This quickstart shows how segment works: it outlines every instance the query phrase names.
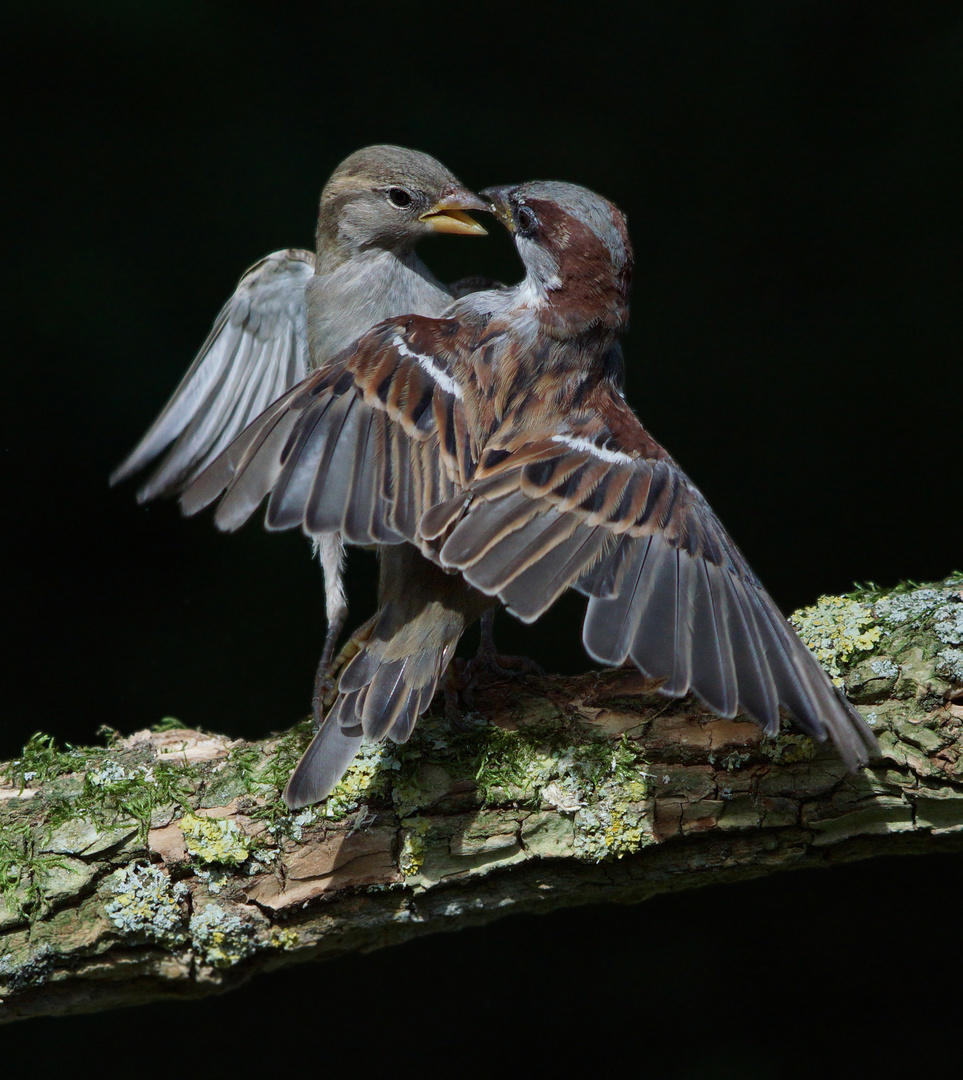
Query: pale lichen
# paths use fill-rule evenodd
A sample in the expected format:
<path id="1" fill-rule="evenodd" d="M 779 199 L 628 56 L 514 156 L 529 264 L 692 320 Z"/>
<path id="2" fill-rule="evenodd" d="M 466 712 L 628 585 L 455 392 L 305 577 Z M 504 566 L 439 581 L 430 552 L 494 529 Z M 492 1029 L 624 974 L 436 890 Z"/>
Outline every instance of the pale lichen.
<path id="1" fill-rule="evenodd" d="M 936 634 L 940 641 L 949 645 L 958 645 L 963 644 L 963 604 L 957 597 L 947 603 L 939 609 L 934 628 Z"/>
<path id="2" fill-rule="evenodd" d="M 464 731 L 456 732 L 431 719 L 424 725 L 423 743 L 402 750 L 399 757 L 404 770 L 393 785 L 391 797 L 406 827 L 399 863 L 407 878 L 419 876 L 427 855 L 428 819 L 415 815 L 442 800 L 455 782 L 472 781 L 482 808 L 495 808 L 494 821 L 502 810 L 534 810 L 531 827 L 534 845 L 550 846 L 558 841 L 547 823 L 544 808 L 553 808 L 562 823 L 566 849 L 583 859 L 597 861 L 608 856 L 620 857 L 648 843 L 651 837 L 649 779 L 638 745 L 624 737 L 616 741 L 588 733 L 577 723 L 556 716 L 541 723 L 531 723 L 512 731 L 489 724 L 474 724 Z M 509 816 L 504 819 L 504 841 L 498 857 L 513 861 L 525 857 L 516 837 L 518 826 Z M 459 854 L 481 857 L 471 844 L 463 841 Z M 494 858 L 494 848 L 483 857 Z"/>
<path id="3" fill-rule="evenodd" d="M 871 651 L 880 640 L 881 630 L 875 623 L 873 610 L 869 605 L 853 599 L 837 596 L 821 596 L 816 604 L 796 612 L 789 618 L 805 644 L 809 647 L 836 685 L 843 687 L 842 667 L 860 653 Z"/>
<path id="4" fill-rule="evenodd" d="M 881 598 L 875 605 L 876 617 L 886 626 L 893 628 L 906 625 L 918 625 L 933 613 L 945 601 L 945 591 L 935 588 L 921 588 L 903 593 L 895 593 Z"/>
<path id="5" fill-rule="evenodd" d="M 873 674 L 880 678 L 891 679 L 895 679 L 899 674 L 899 667 L 891 660 L 885 659 L 875 659 L 870 662 L 870 668 Z"/>
<path id="6" fill-rule="evenodd" d="M 184 902 L 189 890 L 183 883 L 172 884 L 168 876 L 154 866 L 135 864 L 115 871 L 106 880 L 105 885 L 112 898 L 105 903 L 105 910 L 112 923 L 126 936 L 141 938 L 172 948 L 184 943 L 187 937 L 187 918 Z"/>
<path id="7" fill-rule="evenodd" d="M 501 758 L 492 772 L 504 786 L 503 795 L 520 797 L 519 801 L 535 801 L 537 805 L 554 805 L 564 814 L 571 815 L 573 852 L 578 858 L 595 861 L 612 856 L 620 858 L 651 842 L 651 810 L 648 800 L 651 779 L 645 769 L 641 754 L 631 741 L 624 737 L 615 742 L 605 739 L 590 739 L 579 745 L 520 746 L 512 759 Z M 537 724 L 521 733 L 503 732 L 503 737 L 517 739 L 538 737 Z M 478 777 L 493 791 L 491 773 L 486 779 L 482 764 Z"/>
<path id="8" fill-rule="evenodd" d="M 0 957 L 0 1004 L 5 996 L 26 988 L 35 989 L 45 984 L 54 971 L 57 952 L 49 942 L 42 942 L 38 946 L 7 953 Z"/>
<path id="9" fill-rule="evenodd" d="M 935 673 L 953 683 L 963 685 L 963 649 L 955 648 L 948 648 L 940 651 L 937 655 L 935 667 Z"/>
<path id="10" fill-rule="evenodd" d="M 249 858 L 251 844 L 233 820 L 226 818 L 203 817 L 187 813 L 179 822 L 189 854 L 202 863 L 214 863 L 226 866 L 239 866 Z"/>
<path id="11" fill-rule="evenodd" d="M 720 759 L 715 752 L 711 752 L 708 756 L 709 763 L 720 766 L 729 772 L 735 771 L 751 760 L 751 754 L 747 752 L 741 752 L 733 749 L 723 756 Z"/>
<path id="12" fill-rule="evenodd" d="M 574 853 L 579 858 L 598 862 L 607 857 L 621 858 L 652 842 L 651 811 L 646 801 L 647 787 L 645 783 L 626 783 L 622 781 L 612 781 L 596 787 L 591 805 L 580 808 L 574 815 Z"/>
<path id="13" fill-rule="evenodd" d="M 235 965 L 255 952 L 256 945 L 254 928 L 235 914 L 214 903 L 208 903 L 202 911 L 190 917 L 190 935 L 196 952 L 205 963 L 217 968 L 227 968 Z"/>

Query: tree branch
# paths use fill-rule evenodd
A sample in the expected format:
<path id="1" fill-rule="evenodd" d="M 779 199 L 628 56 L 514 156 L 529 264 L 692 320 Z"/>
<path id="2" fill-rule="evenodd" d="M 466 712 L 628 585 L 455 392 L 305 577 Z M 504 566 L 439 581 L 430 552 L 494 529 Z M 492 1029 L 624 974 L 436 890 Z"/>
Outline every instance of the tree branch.
<path id="1" fill-rule="evenodd" d="M 483 688 L 461 731 L 432 716 L 422 722 L 409 745 L 367 747 L 327 804 L 290 815 L 279 801 L 279 791 L 311 732 L 307 722 L 282 737 L 251 744 L 175 727 L 109 738 L 107 747 L 58 750 L 49 737 L 35 736 L 19 760 L 0 766 L 0 1019 L 101 1009 L 158 998 L 198 996 L 239 985 L 258 971 L 486 921 L 502 915 L 606 900 L 639 901 L 660 892 L 897 852 L 935 851 L 963 847 L 963 577 L 955 575 L 938 585 L 826 599 L 796 616 L 801 632 L 878 732 L 883 758 L 850 776 L 830 752 L 787 728 L 769 740 L 751 722 L 718 720 L 692 700 L 668 701 L 632 670 L 499 682 Z"/>

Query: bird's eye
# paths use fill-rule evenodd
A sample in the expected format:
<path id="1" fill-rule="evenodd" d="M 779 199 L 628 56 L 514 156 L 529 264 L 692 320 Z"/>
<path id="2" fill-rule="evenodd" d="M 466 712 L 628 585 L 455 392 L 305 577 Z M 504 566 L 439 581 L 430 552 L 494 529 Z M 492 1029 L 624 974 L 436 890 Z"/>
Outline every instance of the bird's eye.
<path id="1" fill-rule="evenodd" d="M 517 229 L 523 235 L 530 235 L 535 229 L 538 223 L 538 220 L 534 212 L 528 206 L 522 205 L 517 212 Z"/>
<path id="2" fill-rule="evenodd" d="M 404 189 L 397 187 L 393 187 L 388 190 L 388 198 L 395 207 L 404 209 L 410 206 L 412 202 L 412 197 L 410 193 Z"/>

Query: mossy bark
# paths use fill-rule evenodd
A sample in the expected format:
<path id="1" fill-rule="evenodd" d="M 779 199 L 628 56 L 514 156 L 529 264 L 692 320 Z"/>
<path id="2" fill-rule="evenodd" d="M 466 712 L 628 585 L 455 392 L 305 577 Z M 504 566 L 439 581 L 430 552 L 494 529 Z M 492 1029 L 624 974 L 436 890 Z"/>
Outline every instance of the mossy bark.
<path id="1" fill-rule="evenodd" d="M 406 747 L 370 747 L 325 806 L 289 815 L 278 792 L 310 733 L 305 724 L 288 735 L 250 744 L 177 728 L 108 739 L 109 746 L 60 752 L 46 739 L 36 738 L 0 780 L 0 1019 L 92 1010 L 162 998 L 198 996 L 236 986 L 261 970 L 356 949 L 369 949 L 510 914 L 606 900 L 636 902 L 663 891 L 881 855 L 963 847 L 963 576 L 934 585 L 826 599 L 799 616 L 801 629 L 877 731 L 883 755 L 868 768 L 849 776 L 831 752 L 787 728 L 769 740 L 750 722 L 717 720 L 692 700 L 668 701 L 630 670 L 492 684 L 479 691 L 463 732 L 429 716 Z"/>

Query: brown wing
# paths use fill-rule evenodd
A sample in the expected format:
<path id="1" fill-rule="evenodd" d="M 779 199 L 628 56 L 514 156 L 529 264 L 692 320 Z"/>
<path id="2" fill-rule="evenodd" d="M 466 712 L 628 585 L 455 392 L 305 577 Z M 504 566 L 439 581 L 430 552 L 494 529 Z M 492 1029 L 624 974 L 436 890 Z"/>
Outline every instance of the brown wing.
<path id="1" fill-rule="evenodd" d="M 692 691 L 723 717 L 744 711 L 771 733 L 778 730 L 780 706 L 785 707 L 808 733 L 822 740 L 829 734 L 849 767 L 866 761 L 876 739 L 834 686 L 773 603 L 702 496 L 677 465 L 650 438 L 624 403 L 610 399 L 594 426 L 523 448 L 533 460 L 519 468 L 512 453 L 492 456 L 492 468 L 480 467 L 468 492 L 428 511 L 422 522 L 422 533 L 438 545 L 442 566 L 459 570 L 472 585 L 501 599 L 524 622 L 538 618 L 566 588 L 575 587 L 590 598 L 583 628 L 583 644 L 593 659 L 618 666 L 630 658 L 645 674 L 665 680 L 660 689 L 673 697 Z"/>
<path id="2" fill-rule="evenodd" d="M 341 532 L 346 540 L 357 544 L 412 542 L 422 544 L 417 523 L 426 508 L 449 499 L 470 481 L 474 468 L 460 391 L 452 367 L 459 346 L 457 325 L 448 320 L 407 317 L 382 323 L 266 410 L 194 483 L 181 499 L 185 513 L 193 514 L 223 494 L 214 519 L 223 530 L 237 529 L 269 495 L 266 519 L 268 529 L 302 528 L 309 534 Z"/>

